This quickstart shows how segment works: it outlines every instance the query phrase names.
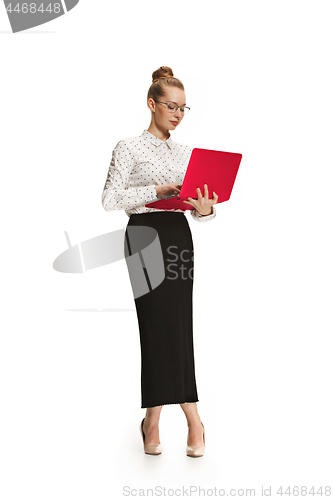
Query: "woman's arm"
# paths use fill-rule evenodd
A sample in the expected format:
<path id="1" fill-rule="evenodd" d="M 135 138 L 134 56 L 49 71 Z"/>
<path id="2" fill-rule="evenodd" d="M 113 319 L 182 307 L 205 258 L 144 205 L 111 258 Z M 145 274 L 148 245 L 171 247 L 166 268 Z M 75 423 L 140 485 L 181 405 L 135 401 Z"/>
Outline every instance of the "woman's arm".
<path id="1" fill-rule="evenodd" d="M 103 207 L 106 211 L 117 210 L 125 210 L 134 208 L 156 200 L 157 196 L 155 185 L 128 188 L 124 187 L 128 184 L 129 177 L 133 167 L 132 154 L 125 141 L 120 140 L 113 151 L 106 181 L 102 195 L 102 203 Z"/>

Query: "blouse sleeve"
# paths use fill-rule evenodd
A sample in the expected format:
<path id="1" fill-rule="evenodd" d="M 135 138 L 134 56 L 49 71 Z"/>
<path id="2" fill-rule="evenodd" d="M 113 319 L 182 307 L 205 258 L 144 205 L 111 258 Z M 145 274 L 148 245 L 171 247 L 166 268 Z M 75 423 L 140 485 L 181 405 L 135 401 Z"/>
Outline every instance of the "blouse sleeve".
<path id="1" fill-rule="evenodd" d="M 144 205 L 157 199 L 157 195 L 155 185 L 144 186 L 128 188 L 127 186 L 133 166 L 133 156 L 125 141 L 123 140 L 118 143 L 113 151 L 107 177 L 102 195 L 102 206 L 106 211 L 117 210 L 123 210 L 132 209 L 136 207 Z"/>
<path id="2" fill-rule="evenodd" d="M 199 222 L 206 222 L 215 218 L 216 216 L 216 210 L 214 205 L 212 205 L 212 212 L 210 215 L 204 216 L 200 215 L 196 209 L 191 210 L 191 214 L 194 220 L 198 221 Z"/>

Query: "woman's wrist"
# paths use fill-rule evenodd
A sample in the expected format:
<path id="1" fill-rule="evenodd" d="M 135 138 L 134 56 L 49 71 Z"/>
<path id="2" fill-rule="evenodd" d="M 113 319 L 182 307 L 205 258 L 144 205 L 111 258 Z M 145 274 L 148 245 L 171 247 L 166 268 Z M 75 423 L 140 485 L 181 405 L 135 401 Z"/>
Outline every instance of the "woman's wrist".
<path id="1" fill-rule="evenodd" d="M 201 214 L 203 213 L 198 212 L 199 215 L 203 217 L 206 216 L 214 214 L 213 213 L 213 209 L 212 207 L 210 212 L 206 214 Z"/>

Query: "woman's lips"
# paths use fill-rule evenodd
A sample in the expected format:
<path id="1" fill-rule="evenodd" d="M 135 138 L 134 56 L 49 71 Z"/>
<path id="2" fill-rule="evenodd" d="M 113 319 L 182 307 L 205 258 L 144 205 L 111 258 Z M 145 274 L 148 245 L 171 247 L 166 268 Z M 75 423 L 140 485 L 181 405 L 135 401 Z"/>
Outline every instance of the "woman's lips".
<path id="1" fill-rule="evenodd" d="M 175 121 L 172 121 L 170 120 L 171 123 L 175 125 L 178 125 L 179 122 Z"/>

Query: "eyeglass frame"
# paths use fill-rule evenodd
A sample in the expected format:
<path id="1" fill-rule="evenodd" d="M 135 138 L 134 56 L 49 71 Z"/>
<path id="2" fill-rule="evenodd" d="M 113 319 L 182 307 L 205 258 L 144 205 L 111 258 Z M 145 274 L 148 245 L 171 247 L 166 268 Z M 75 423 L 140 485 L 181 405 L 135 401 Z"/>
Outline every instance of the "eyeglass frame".
<path id="1" fill-rule="evenodd" d="M 178 112 L 176 111 L 182 107 L 184 107 L 184 111 L 183 112 L 184 116 L 189 112 L 191 108 L 187 106 L 183 106 L 177 105 L 175 103 L 176 108 L 175 110 L 171 110 L 168 108 L 168 111 L 173 112 Z M 158 100 L 152 99 L 156 102 L 162 103 L 167 105 L 168 106 L 169 106 L 169 103 L 167 102 L 163 102 Z M 185 111 L 186 108 L 189 111 Z M 182 113 L 181 109 L 180 112 Z"/>

